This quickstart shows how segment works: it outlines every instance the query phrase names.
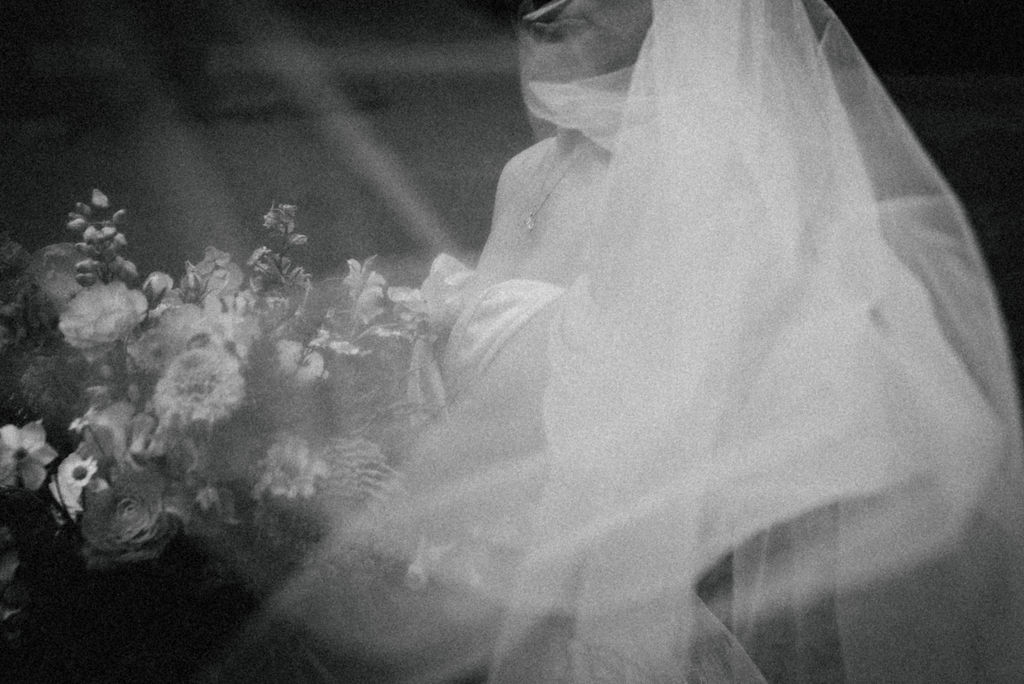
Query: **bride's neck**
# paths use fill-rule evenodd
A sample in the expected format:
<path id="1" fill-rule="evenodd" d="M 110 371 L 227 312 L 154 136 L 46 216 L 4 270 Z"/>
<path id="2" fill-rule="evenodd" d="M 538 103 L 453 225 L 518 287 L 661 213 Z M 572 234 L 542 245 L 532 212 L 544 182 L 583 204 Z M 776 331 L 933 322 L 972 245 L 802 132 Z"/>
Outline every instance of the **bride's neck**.
<path id="1" fill-rule="evenodd" d="M 562 156 L 579 156 L 592 157 L 606 164 L 611 153 L 598 142 L 578 130 L 565 128 L 557 128 L 554 136 L 555 154 Z"/>

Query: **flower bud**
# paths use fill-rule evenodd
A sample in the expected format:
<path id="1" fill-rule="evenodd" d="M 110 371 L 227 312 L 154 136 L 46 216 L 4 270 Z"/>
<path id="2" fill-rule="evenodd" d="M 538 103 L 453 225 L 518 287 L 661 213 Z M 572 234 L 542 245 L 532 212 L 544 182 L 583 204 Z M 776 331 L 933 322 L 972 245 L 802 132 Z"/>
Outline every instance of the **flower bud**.
<path id="1" fill-rule="evenodd" d="M 118 248 L 123 248 L 127 246 L 127 240 L 126 236 L 122 233 L 118 232 L 114 237 L 112 241 L 114 245 Z"/>
<path id="2" fill-rule="evenodd" d="M 80 232 L 86 229 L 89 225 L 87 220 L 79 216 L 69 221 L 66 226 L 69 231 Z"/>
<path id="3" fill-rule="evenodd" d="M 93 189 L 92 194 L 91 203 L 94 207 L 101 208 L 108 208 L 109 204 L 109 199 L 103 192 L 98 189 Z"/>
<path id="4" fill-rule="evenodd" d="M 88 243 L 93 243 L 99 241 L 101 238 L 101 233 L 96 227 L 92 226 L 88 226 L 85 230 L 83 234 L 83 239 Z"/>
<path id="5" fill-rule="evenodd" d="M 126 222 L 128 217 L 126 209 L 120 209 L 113 215 L 112 220 L 115 225 L 120 225 Z"/>
<path id="6" fill-rule="evenodd" d="M 75 271 L 80 274 L 91 273 L 95 271 L 97 265 L 95 261 L 91 259 L 84 259 L 75 264 Z"/>
<path id="7" fill-rule="evenodd" d="M 200 288 L 202 284 L 199 276 L 194 271 L 190 271 L 183 277 L 182 287 L 188 290 L 196 290 Z"/>
<path id="8" fill-rule="evenodd" d="M 84 203 L 78 201 L 75 206 L 75 211 L 79 214 L 86 217 L 91 216 L 92 212 L 92 208 Z"/>
<path id="9" fill-rule="evenodd" d="M 193 271 L 189 270 L 181 280 L 180 285 L 182 300 L 186 302 L 194 302 L 199 300 L 202 293 L 203 285 L 201 278 Z"/>
<path id="10" fill-rule="evenodd" d="M 142 290 L 151 306 L 155 306 L 173 287 L 173 280 L 170 275 L 160 271 L 156 271 L 149 274 L 142 286 Z"/>
<path id="11" fill-rule="evenodd" d="M 104 225 L 101 231 L 101 239 L 106 240 L 110 240 L 114 238 L 118 233 L 117 228 L 112 225 Z"/>
<path id="12" fill-rule="evenodd" d="M 124 260 L 120 266 L 119 274 L 126 283 L 133 283 L 138 279 L 139 275 L 138 270 L 134 263 L 128 260 Z"/>
<path id="13" fill-rule="evenodd" d="M 97 276 L 93 273 L 80 273 L 76 275 L 76 282 L 83 287 L 87 287 L 95 284 L 98 280 Z"/>

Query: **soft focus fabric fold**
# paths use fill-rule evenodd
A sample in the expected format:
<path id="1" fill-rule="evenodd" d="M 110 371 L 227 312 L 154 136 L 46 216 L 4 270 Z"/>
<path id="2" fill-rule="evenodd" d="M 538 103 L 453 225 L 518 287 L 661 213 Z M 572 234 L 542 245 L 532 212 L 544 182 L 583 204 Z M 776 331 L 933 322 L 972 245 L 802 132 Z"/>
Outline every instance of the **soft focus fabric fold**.
<path id="1" fill-rule="evenodd" d="M 1020 593 L 1009 592 L 999 616 L 970 598 L 972 583 L 1002 567 L 1019 577 L 1021 455 L 1017 397 L 999 312 L 966 216 L 831 10 L 821 2 L 655 1 L 653 25 L 635 67 L 614 142 L 598 141 L 612 150 L 608 187 L 594 230 L 595 252 L 615 261 L 616 268 L 591 272 L 565 295 L 550 346 L 552 377 L 545 396 L 545 423 L 551 462 L 532 547 L 511 604 L 574 615 L 574 639 L 650 663 L 671 663 L 682 645 L 698 645 L 700 628 L 691 611 L 664 607 L 685 597 L 714 563 L 765 529 L 838 506 L 836 524 L 792 533 L 787 554 L 736 554 L 734 609 L 752 623 L 828 594 L 837 595 L 846 677 L 870 682 L 901 648 L 933 663 L 902 663 L 908 681 L 923 681 L 955 653 L 964 677 L 1018 669 L 1014 656 L 965 647 L 975 625 L 1006 617 L 1002 629 L 1020 634 Z M 877 599 L 903 583 L 918 590 L 897 621 Z M 586 132 L 589 122 L 552 120 Z M 533 95 L 560 90 L 534 84 Z M 886 634 L 884 649 L 868 634 Z"/>

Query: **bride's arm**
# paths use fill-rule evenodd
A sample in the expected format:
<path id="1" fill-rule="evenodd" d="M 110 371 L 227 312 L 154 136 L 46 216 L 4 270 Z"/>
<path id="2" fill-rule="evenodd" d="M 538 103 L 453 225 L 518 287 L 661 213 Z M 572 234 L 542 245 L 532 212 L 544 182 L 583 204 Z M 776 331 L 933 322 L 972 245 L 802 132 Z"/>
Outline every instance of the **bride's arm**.
<path id="1" fill-rule="evenodd" d="M 489 464 L 495 464 L 538 449 L 542 442 L 541 400 L 548 373 L 546 350 L 552 305 L 535 314 L 506 342 L 481 372 L 465 385 L 448 408 L 447 417 L 427 428 L 409 451 L 406 465 L 411 486 L 421 488 L 426 483 L 441 486 Z M 502 172 L 496 192 L 492 229 L 477 265 L 473 288 L 479 292 L 494 284 L 520 277 L 520 265 L 529 246 L 514 218 L 521 214 L 522 195 L 555 141 L 548 139 L 528 148 L 509 161 Z"/>

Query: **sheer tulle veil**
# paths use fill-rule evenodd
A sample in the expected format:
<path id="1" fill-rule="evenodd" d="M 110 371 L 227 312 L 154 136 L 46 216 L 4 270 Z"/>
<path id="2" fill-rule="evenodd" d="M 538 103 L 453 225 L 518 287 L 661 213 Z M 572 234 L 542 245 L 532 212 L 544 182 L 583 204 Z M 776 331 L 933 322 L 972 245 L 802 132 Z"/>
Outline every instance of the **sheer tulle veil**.
<path id="1" fill-rule="evenodd" d="M 838 619 L 849 678 L 872 679 L 890 656 L 875 651 L 881 633 L 906 655 L 928 653 L 938 661 L 959 652 L 988 680 L 1020 677 L 1018 657 L 987 646 L 1020 638 L 1021 442 L 1014 376 L 996 301 L 963 210 L 832 11 L 820 0 L 655 0 L 653 23 L 633 71 L 612 150 L 607 192 L 595 226 L 595 267 L 564 297 L 562 319 L 551 340 L 552 378 L 544 400 L 551 473 L 540 507 L 535 544 L 522 568 L 515 606 L 538 613 L 560 608 L 574 616 L 576 638 L 627 651 L 699 643 L 701 627 L 675 608 L 713 563 L 762 529 L 831 509 L 829 524 L 793 525 L 791 548 L 779 557 L 737 553 L 733 618 L 748 623 L 831 591 L 840 594 Z M 609 100 L 598 82 L 526 84 L 533 116 L 585 132 L 595 113 L 604 129 Z M 883 581 L 910 582 L 931 605 L 911 607 L 922 636 L 903 633 L 863 591 Z M 968 655 L 958 630 L 932 629 L 925 622 L 958 622 L 987 634 Z M 941 581 L 918 568 L 942 566 Z"/>
<path id="2" fill-rule="evenodd" d="M 281 610 L 308 622 L 321 639 L 408 660 L 407 673 L 443 630 L 462 627 L 480 639 L 456 654 L 468 662 L 493 658 L 495 676 L 518 656 L 542 660 L 558 649 L 523 650 L 535 628 L 553 615 L 566 616 L 565 646 L 578 652 L 612 654 L 652 675 L 612 681 L 757 681 L 759 676 L 735 639 L 761 621 L 833 595 L 845 676 L 849 681 L 915 681 L 915 673 L 940 670 L 944 681 L 1020 681 L 1024 675 L 1024 538 L 1021 434 L 1014 374 L 996 301 L 964 211 L 832 11 L 821 0 L 653 0 L 653 21 L 635 64 L 626 71 L 575 83 L 526 83 L 526 98 L 534 118 L 585 133 L 611 153 L 592 229 L 592 266 L 559 298 L 547 349 L 551 369 L 542 412 L 547 449 L 518 464 L 444 486 L 452 498 L 413 500 L 402 514 L 437 528 L 512 516 L 529 520 L 528 532 L 504 569 L 511 582 L 480 586 L 428 596 L 407 616 L 397 607 L 383 623 L 344 612 L 357 598 L 332 603 L 307 582 L 280 597 Z M 728 632 L 698 599 L 694 588 L 716 563 L 734 554 Z M 748 542 L 779 524 L 790 530 L 781 554 Z M 503 615 L 496 654 L 482 628 L 497 613 Z M 526 505 L 518 487 L 540 481 Z"/>

